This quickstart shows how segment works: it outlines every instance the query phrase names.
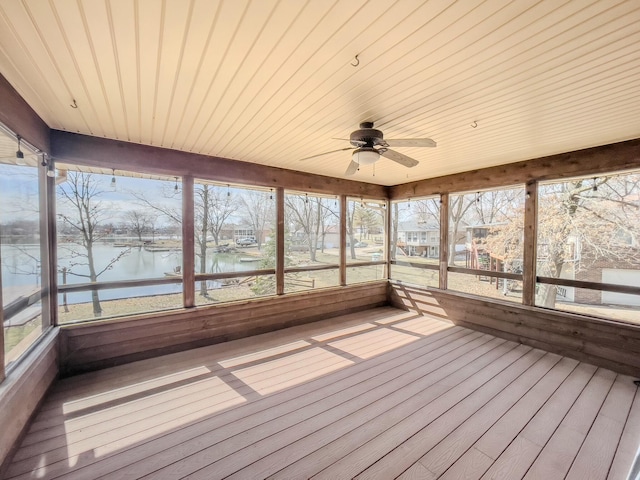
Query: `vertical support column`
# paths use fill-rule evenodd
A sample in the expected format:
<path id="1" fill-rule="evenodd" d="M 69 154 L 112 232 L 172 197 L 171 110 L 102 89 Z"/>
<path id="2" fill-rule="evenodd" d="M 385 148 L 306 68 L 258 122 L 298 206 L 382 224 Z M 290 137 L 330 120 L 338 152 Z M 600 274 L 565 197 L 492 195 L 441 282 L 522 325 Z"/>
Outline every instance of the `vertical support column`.
<path id="1" fill-rule="evenodd" d="M 5 378 L 5 357 L 4 344 L 5 346 L 4 337 L 4 315 L 3 311 L 2 284 L 2 279 L 0 274 L 0 326 L 3 326 L 0 330 L 0 384 Z M 1 255 L 1 248 L 0 251 L 0 265 L 2 264 Z"/>
<path id="2" fill-rule="evenodd" d="M 385 202 L 386 213 L 385 218 L 386 225 L 385 226 L 386 260 L 386 279 L 391 281 L 391 268 L 392 248 L 395 248 L 391 241 L 392 237 L 392 231 L 393 226 L 392 219 L 391 202 L 387 199 Z"/>
<path id="3" fill-rule="evenodd" d="M 284 279 L 285 257 L 285 216 L 284 212 L 285 204 L 285 194 L 284 187 L 277 187 L 276 192 L 276 213 L 277 217 L 276 232 L 276 286 L 276 295 L 284 295 Z"/>
<path id="4" fill-rule="evenodd" d="M 341 286 L 347 286 L 346 269 L 346 262 L 347 254 L 346 250 L 347 238 L 347 199 L 346 195 L 340 195 L 340 236 L 339 259 L 339 280 Z"/>
<path id="5" fill-rule="evenodd" d="M 183 256 L 182 260 L 183 266 L 182 270 L 183 286 L 183 306 L 187 308 L 195 307 L 195 241 L 194 232 L 195 224 L 194 201 L 194 179 L 190 176 L 185 176 L 182 180 L 182 246 Z"/>
<path id="6" fill-rule="evenodd" d="M 447 290 L 447 279 L 448 275 L 447 268 L 448 264 L 449 248 L 449 193 L 445 193 L 440 195 L 440 251 L 439 288 L 443 290 Z"/>
<path id="7" fill-rule="evenodd" d="M 524 305 L 535 305 L 536 270 L 537 248 L 537 229 L 538 207 L 538 182 L 534 180 L 527 183 L 525 187 L 524 235 L 523 250 L 523 292 L 522 301 Z"/>
<path id="8" fill-rule="evenodd" d="M 59 324 L 58 319 L 58 267 L 57 244 L 57 219 L 56 196 L 56 187 L 57 185 L 55 177 L 47 177 L 47 218 L 48 226 L 47 237 L 49 257 L 48 258 L 50 271 L 49 278 L 49 302 L 52 315 L 51 320 L 52 325 L 56 326 Z M 50 163 L 49 169 L 55 173 L 55 164 L 53 159 L 49 157 L 48 162 Z"/>
<path id="9" fill-rule="evenodd" d="M 42 310 L 43 330 L 50 326 L 58 324 L 57 281 L 57 250 L 55 196 L 55 178 L 46 176 L 48 170 L 55 171 L 53 164 L 40 168 L 39 177 L 40 203 L 40 244 L 42 273 L 42 293 L 43 297 Z M 49 158 L 48 162 L 52 163 L 53 159 Z"/>

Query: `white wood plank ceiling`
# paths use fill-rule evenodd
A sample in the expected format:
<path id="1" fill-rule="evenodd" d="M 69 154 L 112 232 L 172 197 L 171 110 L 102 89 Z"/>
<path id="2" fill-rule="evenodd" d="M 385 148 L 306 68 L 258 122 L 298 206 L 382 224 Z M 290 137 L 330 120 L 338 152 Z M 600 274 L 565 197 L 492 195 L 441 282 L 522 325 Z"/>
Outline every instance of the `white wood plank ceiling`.
<path id="1" fill-rule="evenodd" d="M 362 167 L 352 179 L 388 185 L 538 157 L 640 137 L 640 0 L 589 0 L 419 0 L 0 0 L 0 71 L 51 128 L 200 153 L 343 178 L 351 156 L 348 150 L 302 162 L 299 158 L 350 146 L 342 140 L 363 121 L 374 121 L 387 138 L 430 137 L 438 143 L 437 148 L 397 148 L 421 162 L 411 170 L 382 157 L 373 167 Z"/>

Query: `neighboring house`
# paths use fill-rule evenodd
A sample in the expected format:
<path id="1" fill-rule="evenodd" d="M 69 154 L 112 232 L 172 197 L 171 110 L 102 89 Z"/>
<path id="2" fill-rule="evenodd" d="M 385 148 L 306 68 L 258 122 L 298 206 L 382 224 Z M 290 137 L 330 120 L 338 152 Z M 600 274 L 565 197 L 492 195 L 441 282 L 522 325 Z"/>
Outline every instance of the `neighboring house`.
<path id="1" fill-rule="evenodd" d="M 580 246 L 579 259 L 576 265 L 575 280 L 634 286 L 640 285 L 640 248 L 633 244 L 633 239 L 630 238 L 628 243 L 622 241 L 613 252 L 609 256 L 595 258 L 588 246 Z M 574 299 L 575 303 L 592 304 L 601 304 L 627 306 L 640 306 L 640 296 L 621 293 L 583 289 L 575 289 Z M 614 251 L 620 249 L 619 253 Z"/>
<path id="2" fill-rule="evenodd" d="M 430 258 L 438 258 L 440 254 L 439 245 L 440 230 L 438 224 L 431 224 L 424 222 L 407 221 L 398 223 L 398 237 L 397 244 L 407 256 L 420 256 Z"/>

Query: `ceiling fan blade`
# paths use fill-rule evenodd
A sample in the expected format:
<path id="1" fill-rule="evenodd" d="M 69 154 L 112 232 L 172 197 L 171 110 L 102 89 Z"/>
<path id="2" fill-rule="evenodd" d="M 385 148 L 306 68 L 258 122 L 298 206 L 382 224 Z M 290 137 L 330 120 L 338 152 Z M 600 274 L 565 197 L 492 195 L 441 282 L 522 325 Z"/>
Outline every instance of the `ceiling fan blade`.
<path id="1" fill-rule="evenodd" d="M 393 147 L 436 147 L 436 142 L 429 138 L 417 138 L 415 139 L 384 139 L 388 146 Z"/>
<path id="2" fill-rule="evenodd" d="M 349 165 L 345 173 L 345 175 L 351 175 L 355 174 L 359 167 L 359 164 L 352 160 L 351 160 Z"/>
<path id="3" fill-rule="evenodd" d="M 353 147 L 348 147 L 344 148 L 315 155 L 303 158 L 298 161 L 302 161 L 333 153 L 349 150 L 353 150 L 355 148 Z"/>
<path id="4" fill-rule="evenodd" d="M 379 151 L 381 155 L 404 166 L 409 167 L 416 167 L 419 163 L 418 161 L 412 158 L 393 150 L 389 149 L 380 149 Z"/>
<path id="5" fill-rule="evenodd" d="M 352 144 L 356 143 L 360 146 L 365 146 L 367 142 L 365 141 L 352 140 L 350 139 L 338 138 L 332 137 L 332 140 L 338 140 L 351 142 Z"/>

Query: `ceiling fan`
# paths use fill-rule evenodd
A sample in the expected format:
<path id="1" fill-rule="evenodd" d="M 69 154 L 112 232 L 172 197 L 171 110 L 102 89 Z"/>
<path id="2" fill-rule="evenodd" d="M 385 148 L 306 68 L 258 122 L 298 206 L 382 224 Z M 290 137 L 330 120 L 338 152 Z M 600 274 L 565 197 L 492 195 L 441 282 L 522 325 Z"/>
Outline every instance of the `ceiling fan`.
<path id="1" fill-rule="evenodd" d="M 418 165 L 418 161 L 394 150 L 392 150 L 388 147 L 436 147 L 436 142 L 429 138 L 401 139 L 385 140 L 382 131 L 375 129 L 373 122 L 364 122 L 359 125 L 359 130 L 352 132 L 348 140 L 352 146 L 303 158 L 302 161 L 333 153 L 342 151 L 353 150 L 352 159 L 345 173 L 347 175 L 353 175 L 358 169 L 360 165 L 369 165 L 374 163 L 382 156 L 407 167 L 413 167 Z"/>

